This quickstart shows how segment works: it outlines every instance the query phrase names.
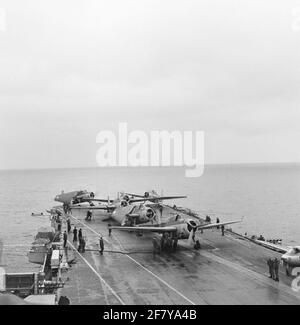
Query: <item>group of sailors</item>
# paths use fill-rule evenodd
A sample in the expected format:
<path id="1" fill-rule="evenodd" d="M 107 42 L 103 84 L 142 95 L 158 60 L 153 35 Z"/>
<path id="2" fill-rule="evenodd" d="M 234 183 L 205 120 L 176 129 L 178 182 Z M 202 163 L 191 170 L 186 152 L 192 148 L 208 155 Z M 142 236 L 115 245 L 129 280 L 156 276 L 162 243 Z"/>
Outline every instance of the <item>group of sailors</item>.
<path id="1" fill-rule="evenodd" d="M 274 281 L 279 282 L 279 269 L 280 263 L 279 259 L 275 258 L 274 259 L 270 258 L 267 260 L 267 264 L 269 268 L 269 274 L 270 274 L 269 278 L 273 279 Z"/>
<path id="2" fill-rule="evenodd" d="M 76 225 L 73 230 L 73 243 L 77 245 L 77 243 L 79 243 L 78 248 L 78 252 L 83 253 L 85 252 L 86 241 L 83 235 L 81 227 L 78 231 Z M 63 247 L 66 248 L 67 246 L 68 236 L 71 232 L 72 229 L 70 219 L 69 217 L 67 220 L 67 229 L 63 234 Z"/>
<path id="3" fill-rule="evenodd" d="M 83 232 L 81 228 L 78 230 L 76 226 L 75 226 L 72 233 L 73 233 L 73 243 L 77 245 L 78 242 L 78 249 L 77 247 L 78 252 L 83 253 L 85 253 L 86 241 L 85 237 L 83 236 Z M 70 234 L 72 229 L 71 224 L 70 218 L 68 216 L 67 221 L 67 231 L 64 232 L 63 237 L 63 247 L 66 248 L 68 239 L 68 234 Z M 102 236 L 100 236 L 99 239 L 99 252 L 102 256 L 103 255 L 104 249 L 104 241 Z M 111 236 L 111 229 L 109 229 L 109 236 Z M 87 219 L 85 220 L 89 220 L 91 219 Z"/>
<path id="4" fill-rule="evenodd" d="M 86 240 L 85 239 L 83 236 L 83 233 L 81 227 L 78 232 L 76 225 L 73 230 L 73 243 L 76 244 L 79 242 L 78 248 L 78 252 L 83 253 L 85 253 Z"/>

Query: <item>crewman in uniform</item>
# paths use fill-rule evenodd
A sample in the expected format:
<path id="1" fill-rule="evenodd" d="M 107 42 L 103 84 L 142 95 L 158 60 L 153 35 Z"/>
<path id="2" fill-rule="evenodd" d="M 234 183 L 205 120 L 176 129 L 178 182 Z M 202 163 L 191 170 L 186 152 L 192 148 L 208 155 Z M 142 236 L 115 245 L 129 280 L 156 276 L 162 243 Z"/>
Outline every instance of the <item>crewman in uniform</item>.
<path id="1" fill-rule="evenodd" d="M 104 242 L 102 237 L 101 236 L 99 240 L 100 254 L 103 255 L 104 247 Z"/>
<path id="2" fill-rule="evenodd" d="M 63 235 L 63 239 L 64 243 L 63 242 L 63 247 L 66 248 L 68 236 L 67 237 L 67 232 L 65 231 Z"/>
<path id="3" fill-rule="evenodd" d="M 71 231 L 71 222 L 69 217 L 67 220 L 67 225 L 68 233 L 72 232 Z"/>
<path id="4" fill-rule="evenodd" d="M 221 226 L 222 236 L 226 235 L 225 234 L 225 226 L 223 225 Z"/>
<path id="5" fill-rule="evenodd" d="M 269 274 L 270 274 L 269 278 L 273 279 L 274 275 L 273 277 L 273 263 L 271 258 L 270 258 L 267 260 L 267 264 L 269 268 Z"/>
<path id="6" fill-rule="evenodd" d="M 218 217 L 216 220 L 217 225 L 218 224 L 220 223 L 220 219 Z M 219 226 L 216 228 L 219 229 Z"/>
<path id="7" fill-rule="evenodd" d="M 82 230 L 80 227 L 78 234 L 79 242 L 80 244 L 80 240 L 81 241 L 83 236 L 82 231 Z"/>
<path id="8" fill-rule="evenodd" d="M 85 253 L 85 250 L 86 242 L 84 238 L 82 238 L 81 241 L 81 252 L 84 253 Z"/>
<path id="9" fill-rule="evenodd" d="M 87 215 L 85 219 L 87 221 L 91 221 L 92 215 L 92 211 L 90 210 L 88 210 Z"/>
<path id="10" fill-rule="evenodd" d="M 274 262 L 274 278 L 275 276 L 274 280 L 277 282 L 279 282 L 279 269 L 280 261 L 276 258 L 275 257 L 273 264 Z"/>
<path id="11" fill-rule="evenodd" d="M 78 233 L 78 229 L 77 231 L 76 225 L 73 231 L 73 241 L 74 243 L 78 241 L 77 235 Z"/>
<path id="12" fill-rule="evenodd" d="M 112 234 L 111 224 L 108 224 L 109 236 L 110 238 Z"/>

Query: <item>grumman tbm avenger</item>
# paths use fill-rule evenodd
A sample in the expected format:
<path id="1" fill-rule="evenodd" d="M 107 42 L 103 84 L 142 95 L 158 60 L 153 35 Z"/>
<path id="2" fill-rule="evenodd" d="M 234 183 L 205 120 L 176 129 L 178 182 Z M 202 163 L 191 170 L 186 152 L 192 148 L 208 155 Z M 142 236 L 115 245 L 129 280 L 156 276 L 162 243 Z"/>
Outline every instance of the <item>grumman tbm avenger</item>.
<path id="1" fill-rule="evenodd" d="M 131 219 L 135 220 L 135 223 L 140 223 L 149 222 L 154 215 L 154 213 L 151 209 L 147 207 L 152 201 L 153 205 L 159 204 L 165 200 L 169 200 L 186 198 L 186 196 L 175 196 L 135 197 L 131 195 L 124 193 L 119 193 L 117 199 L 113 200 L 107 199 L 85 198 L 83 202 L 79 204 L 74 204 L 69 206 L 72 212 L 79 211 L 87 212 L 90 211 L 92 212 L 94 216 L 107 218 L 117 216 L 123 216 L 121 217 L 124 221 L 128 215 L 137 214 L 133 211 L 139 210 L 139 217 L 132 217 Z M 95 205 L 96 201 L 100 204 Z M 145 203 L 149 202 L 146 207 Z M 121 224 L 124 222 L 120 222 Z"/>
<path id="2" fill-rule="evenodd" d="M 111 230 L 119 230 L 131 232 L 134 232 L 139 235 L 143 235 L 145 233 L 157 233 L 162 235 L 161 240 L 174 243 L 180 240 L 188 240 L 188 243 L 196 249 L 200 249 L 200 241 L 195 239 L 197 231 L 202 231 L 207 229 L 222 228 L 228 225 L 239 223 L 243 220 L 230 221 L 221 223 L 220 222 L 214 223 L 208 222 L 199 217 L 194 215 L 193 218 L 182 210 L 183 211 L 178 211 L 177 209 L 161 203 L 157 203 L 157 197 L 146 199 L 150 202 L 145 202 L 139 205 L 135 204 L 116 208 L 111 214 L 110 218 L 119 225 L 117 226 L 113 226 L 109 224 L 108 227 Z M 160 245 L 156 240 L 153 243 L 155 249 Z"/>
<path id="3" fill-rule="evenodd" d="M 218 223 L 205 222 L 203 219 L 194 215 L 193 218 L 184 212 L 166 205 L 162 203 L 165 200 L 186 198 L 186 196 L 158 196 L 156 192 L 146 192 L 143 196 L 141 195 L 126 193 L 121 193 L 116 200 L 104 199 L 99 199 L 92 197 L 85 190 L 83 198 L 81 193 L 77 193 L 75 199 L 82 201 L 78 204 L 69 205 L 71 210 L 88 211 L 93 211 L 93 215 L 98 210 L 104 218 L 108 220 L 110 219 L 119 225 L 115 226 L 108 225 L 109 229 L 122 230 L 122 231 L 135 232 L 139 235 L 146 233 L 155 233 L 162 234 L 162 237 L 169 237 L 171 241 L 186 240 L 197 249 L 200 245 L 199 240 L 195 239 L 196 232 L 214 228 L 218 228 L 241 222 L 241 220 Z M 101 203 L 95 206 L 94 202 Z M 71 194 L 67 193 L 69 199 Z"/>
<path id="4" fill-rule="evenodd" d="M 72 204 L 76 204 L 84 202 L 86 202 L 90 199 L 91 199 L 95 198 L 95 194 L 93 192 L 89 192 L 85 190 L 80 190 L 78 191 L 74 191 L 65 193 L 63 190 L 62 193 L 56 196 L 54 200 L 61 203 L 70 205 Z"/>
<path id="5" fill-rule="evenodd" d="M 163 217 L 161 211 L 157 216 L 154 209 L 148 206 L 148 209 L 152 210 L 154 214 L 152 217 L 150 222 L 143 224 L 134 224 L 129 226 L 123 223 L 131 219 L 130 216 L 138 216 L 132 213 L 127 215 L 127 219 L 123 219 L 121 226 L 109 226 L 109 230 L 118 230 L 130 232 L 135 232 L 140 235 L 147 233 L 156 233 L 162 235 L 161 241 L 166 240 L 172 243 L 177 242 L 180 240 L 188 240 L 189 245 L 193 245 L 195 249 L 200 249 L 200 241 L 195 239 L 197 231 L 201 231 L 209 229 L 224 227 L 233 224 L 239 223 L 243 220 L 238 220 L 219 223 L 206 222 L 199 218 L 197 219 L 193 218 L 193 219 L 184 217 L 180 214 L 174 215 L 167 220 Z M 154 240 L 153 244 L 155 249 L 161 245 L 158 242 Z M 121 219 L 117 217 L 112 218 L 120 223 Z M 150 212 L 147 212 L 146 217 L 149 217 Z"/>

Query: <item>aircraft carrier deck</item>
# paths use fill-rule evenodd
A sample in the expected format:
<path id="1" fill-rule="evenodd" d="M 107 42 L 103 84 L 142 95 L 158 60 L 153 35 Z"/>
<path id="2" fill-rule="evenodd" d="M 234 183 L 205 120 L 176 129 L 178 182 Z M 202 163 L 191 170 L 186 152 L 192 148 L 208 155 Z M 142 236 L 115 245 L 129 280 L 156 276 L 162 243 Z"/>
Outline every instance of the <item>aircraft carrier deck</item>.
<path id="1" fill-rule="evenodd" d="M 89 222 L 84 221 L 84 216 L 72 217 L 71 224 L 83 229 L 83 236 L 87 238 L 86 252 L 82 254 L 78 253 L 76 263 L 62 276 L 66 286 L 62 289 L 61 294 L 69 298 L 71 305 L 191 305 L 231 304 L 300 305 L 300 292 L 293 291 L 291 287 L 292 278 L 286 277 L 284 268 L 280 266 L 280 284 L 268 278 L 268 269 L 266 261 L 269 257 L 280 257 L 281 254 L 260 246 L 228 231 L 223 238 L 218 230 L 208 230 L 199 236 L 203 248 L 199 251 L 192 250 L 181 241 L 177 252 L 171 254 L 163 253 L 159 255 L 153 255 L 152 246 L 153 233 L 138 238 L 135 234 L 115 230 L 109 238 L 107 223 L 95 218 Z M 99 253 L 98 238 L 101 233 L 105 242 L 105 250 L 102 257 Z M 75 248 L 72 242 L 72 234 L 69 238 L 69 247 Z"/>

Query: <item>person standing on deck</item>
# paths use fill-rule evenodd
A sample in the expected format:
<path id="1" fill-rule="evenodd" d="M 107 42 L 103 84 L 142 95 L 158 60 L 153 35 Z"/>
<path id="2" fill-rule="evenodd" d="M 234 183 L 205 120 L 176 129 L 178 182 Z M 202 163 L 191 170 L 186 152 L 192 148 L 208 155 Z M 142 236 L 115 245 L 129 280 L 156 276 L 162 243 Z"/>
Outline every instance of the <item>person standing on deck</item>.
<path id="1" fill-rule="evenodd" d="M 80 228 L 78 233 L 79 243 L 81 242 L 83 236 L 82 233 L 82 229 Z"/>
<path id="2" fill-rule="evenodd" d="M 221 227 L 222 232 L 222 236 L 226 235 L 225 234 L 225 227 L 223 224 Z"/>
<path id="3" fill-rule="evenodd" d="M 216 220 L 217 225 L 218 224 L 220 223 L 220 219 L 218 217 Z M 219 229 L 219 226 L 216 228 Z"/>
<path id="4" fill-rule="evenodd" d="M 273 264 L 274 262 L 274 280 L 277 282 L 279 282 L 279 269 L 280 261 L 276 258 L 275 257 Z"/>
<path id="5" fill-rule="evenodd" d="M 69 217 L 67 220 L 67 228 L 69 234 L 71 231 L 71 222 Z"/>
<path id="6" fill-rule="evenodd" d="M 86 242 L 84 238 L 82 238 L 81 241 L 81 252 L 84 253 L 85 253 L 85 250 Z"/>
<path id="7" fill-rule="evenodd" d="M 89 210 L 87 213 L 87 215 L 85 219 L 87 221 L 91 221 L 92 215 L 92 210 Z"/>
<path id="8" fill-rule="evenodd" d="M 76 226 L 73 231 L 73 241 L 74 243 L 78 241 L 77 235 L 78 233 Z"/>
<path id="9" fill-rule="evenodd" d="M 64 243 L 63 242 L 63 247 L 66 248 L 68 236 L 66 230 L 63 235 L 63 239 Z"/>
<path id="10" fill-rule="evenodd" d="M 267 264 L 269 268 L 269 274 L 270 274 L 269 278 L 273 279 L 273 274 L 272 265 L 272 261 L 270 257 L 267 261 Z"/>
<path id="11" fill-rule="evenodd" d="M 103 255 L 104 247 L 104 242 L 102 237 L 101 236 L 99 240 L 100 254 Z"/>

